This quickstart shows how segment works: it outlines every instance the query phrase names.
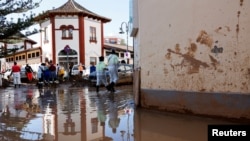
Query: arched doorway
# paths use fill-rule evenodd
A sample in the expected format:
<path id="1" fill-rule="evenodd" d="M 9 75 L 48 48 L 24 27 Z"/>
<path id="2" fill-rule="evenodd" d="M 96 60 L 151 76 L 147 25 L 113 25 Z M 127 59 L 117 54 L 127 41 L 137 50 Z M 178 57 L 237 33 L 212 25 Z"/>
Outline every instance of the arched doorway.
<path id="1" fill-rule="evenodd" d="M 73 64 L 78 64 L 78 54 L 74 49 L 70 49 L 70 50 L 67 55 L 67 52 L 65 50 L 61 50 L 58 54 L 58 64 L 63 67 L 64 67 L 67 72 L 68 72 L 69 63 L 70 64 L 75 65 Z"/>

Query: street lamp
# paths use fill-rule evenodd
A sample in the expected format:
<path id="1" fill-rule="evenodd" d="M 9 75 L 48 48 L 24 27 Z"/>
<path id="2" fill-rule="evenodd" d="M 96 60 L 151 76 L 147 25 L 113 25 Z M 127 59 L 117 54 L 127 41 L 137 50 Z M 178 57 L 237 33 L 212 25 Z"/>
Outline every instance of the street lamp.
<path id="1" fill-rule="evenodd" d="M 129 22 L 128 23 L 124 22 L 122 22 L 121 25 L 119 34 L 124 34 L 125 33 L 123 29 L 123 24 L 125 24 L 126 30 L 125 29 L 127 38 L 127 43 L 126 46 L 127 44 L 127 49 L 125 54 L 127 58 L 127 64 L 129 64 L 128 51 L 128 34 L 129 26 L 128 28 Z"/>

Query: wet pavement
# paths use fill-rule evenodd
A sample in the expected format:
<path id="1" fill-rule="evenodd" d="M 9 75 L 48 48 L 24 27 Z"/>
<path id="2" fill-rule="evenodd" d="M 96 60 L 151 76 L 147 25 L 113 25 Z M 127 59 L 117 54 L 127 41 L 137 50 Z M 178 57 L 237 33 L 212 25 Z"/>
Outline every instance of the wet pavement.
<path id="1" fill-rule="evenodd" d="M 208 118 L 186 115 L 151 111 L 134 107 L 132 85 L 117 86 L 117 91 L 114 93 L 107 92 L 103 86 L 98 95 L 95 91 L 95 88 L 86 86 L 78 87 L 73 87 L 69 84 L 61 84 L 56 87 L 46 87 L 39 89 L 33 84 L 24 84 L 19 88 L 9 87 L 5 89 L 0 89 L 0 141 L 28 141 L 33 140 L 37 141 L 41 140 L 52 141 L 207 141 L 207 126 L 210 124 L 237 124 L 237 122 L 232 122 L 225 120 Z"/>

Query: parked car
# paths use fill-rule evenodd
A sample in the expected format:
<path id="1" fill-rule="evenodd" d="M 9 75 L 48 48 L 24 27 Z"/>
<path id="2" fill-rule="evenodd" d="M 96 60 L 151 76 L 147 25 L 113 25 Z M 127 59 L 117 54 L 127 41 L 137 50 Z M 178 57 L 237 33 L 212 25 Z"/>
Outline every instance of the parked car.
<path id="1" fill-rule="evenodd" d="M 3 74 L 3 78 L 5 79 L 9 79 L 8 78 L 9 75 L 11 80 L 12 80 L 12 75 L 10 75 L 12 70 L 11 69 L 7 69 Z M 21 68 L 20 75 L 21 79 L 27 79 L 25 68 L 25 66 L 22 66 Z"/>
<path id="2" fill-rule="evenodd" d="M 27 79 L 26 70 L 25 71 L 25 66 L 22 66 L 21 69 L 20 73 L 21 79 Z"/>
<path id="3" fill-rule="evenodd" d="M 117 83 L 118 85 L 121 84 L 129 84 L 133 83 L 133 65 L 127 64 L 120 64 L 118 68 L 118 74 L 119 78 Z M 90 72 L 88 79 L 94 86 L 96 83 L 96 71 L 95 71 L 91 73 Z M 106 76 L 109 83 L 109 71 L 106 71 Z"/>
<path id="4" fill-rule="evenodd" d="M 79 65 L 73 65 L 71 72 L 72 72 L 71 75 L 78 75 L 79 74 L 79 70 L 78 69 Z M 89 74 L 89 69 L 85 69 L 87 68 L 83 65 L 82 66 L 84 70 L 83 76 L 88 76 Z"/>
<path id="5" fill-rule="evenodd" d="M 11 69 L 7 69 L 6 71 L 2 73 L 4 75 L 2 76 L 3 78 L 8 80 L 8 75 L 9 77 L 11 73 Z"/>

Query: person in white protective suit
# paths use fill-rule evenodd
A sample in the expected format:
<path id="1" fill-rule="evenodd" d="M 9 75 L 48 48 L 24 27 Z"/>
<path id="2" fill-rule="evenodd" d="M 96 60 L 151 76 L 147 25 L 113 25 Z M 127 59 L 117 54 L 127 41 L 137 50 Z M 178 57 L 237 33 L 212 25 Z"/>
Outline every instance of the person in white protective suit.
<path id="1" fill-rule="evenodd" d="M 104 84 L 107 89 L 108 90 L 109 90 L 108 88 L 108 84 L 106 76 L 106 73 L 105 73 L 107 69 L 106 66 L 106 64 L 104 62 L 104 57 L 102 56 L 99 57 L 99 62 L 96 66 L 96 75 L 97 79 L 96 84 L 96 92 L 99 92 L 99 88 L 102 83 Z"/>
<path id="2" fill-rule="evenodd" d="M 115 91 L 114 87 L 117 82 L 119 78 L 118 77 L 118 71 L 119 61 L 118 57 L 115 53 L 115 51 L 113 48 L 112 51 L 110 55 L 108 57 L 108 67 L 110 79 L 110 83 L 108 87 L 109 88 L 111 92 L 115 92 Z"/>

